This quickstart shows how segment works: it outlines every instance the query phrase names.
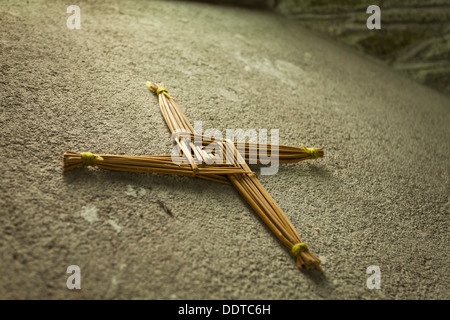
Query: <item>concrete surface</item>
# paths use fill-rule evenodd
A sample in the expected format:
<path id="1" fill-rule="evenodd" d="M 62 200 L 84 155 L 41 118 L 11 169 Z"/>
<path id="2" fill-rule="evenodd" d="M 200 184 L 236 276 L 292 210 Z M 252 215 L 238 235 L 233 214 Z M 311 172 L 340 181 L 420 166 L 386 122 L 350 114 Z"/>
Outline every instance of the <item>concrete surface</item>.
<path id="1" fill-rule="evenodd" d="M 272 13 L 194 3 L 127 1 L 76 1 L 81 10 L 81 30 L 67 29 L 67 1 L 2 1 L 0 16 L 1 79 L 0 299 L 449 299 L 449 177 L 450 99 L 389 69 L 381 63 L 327 39 L 323 39 Z M 191 121 L 202 120 L 204 129 L 251 128 L 279 129 L 281 143 L 324 147 L 325 159 L 283 166 L 276 175 L 261 177 L 262 183 L 279 203 L 315 254 L 323 259 L 323 274 L 298 271 L 295 261 L 232 187 L 184 177 L 110 172 L 94 169 L 76 170 L 62 175 L 62 153 L 67 150 L 122 154 L 167 154 L 171 148 L 170 136 L 159 110 L 156 97 L 146 89 L 145 80 L 163 81 Z M 81 267 L 81 290 L 66 289 L 66 268 L 72 264 Z M 366 269 L 373 264 L 381 268 L 381 290 L 368 290 Z"/>

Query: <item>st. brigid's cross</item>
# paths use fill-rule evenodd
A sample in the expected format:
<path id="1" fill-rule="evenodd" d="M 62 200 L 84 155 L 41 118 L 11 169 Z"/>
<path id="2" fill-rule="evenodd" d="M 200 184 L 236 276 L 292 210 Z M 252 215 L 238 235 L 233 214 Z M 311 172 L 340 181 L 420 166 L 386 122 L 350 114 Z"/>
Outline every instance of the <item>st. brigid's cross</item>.
<path id="1" fill-rule="evenodd" d="M 184 175 L 233 185 L 269 228 L 290 251 L 296 257 L 298 268 L 313 269 L 320 269 L 320 260 L 312 253 L 301 238 L 293 225 L 272 197 L 267 192 L 247 163 L 251 159 L 258 159 L 258 154 L 263 151 L 278 154 L 278 163 L 293 163 L 304 160 L 323 157 L 323 151 L 319 148 L 293 147 L 289 146 L 251 143 L 239 143 L 225 139 L 217 139 L 195 133 L 194 129 L 176 102 L 169 94 L 162 84 L 147 82 L 148 88 L 157 94 L 162 114 L 172 134 L 172 138 L 176 146 L 175 151 L 170 155 L 142 156 L 131 156 L 100 154 L 94 154 L 87 152 L 77 153 L 69 151 L 64 154 L 64 171 L 82 167 L 93 166 L 109 170 L 165 174 Z"/>

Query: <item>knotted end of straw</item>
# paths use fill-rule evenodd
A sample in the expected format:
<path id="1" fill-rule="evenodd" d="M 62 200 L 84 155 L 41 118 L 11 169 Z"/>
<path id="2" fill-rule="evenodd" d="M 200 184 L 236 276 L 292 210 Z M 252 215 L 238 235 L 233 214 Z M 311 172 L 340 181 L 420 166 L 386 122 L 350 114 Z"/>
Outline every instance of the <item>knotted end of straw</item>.
<path id="1" fill-rule="evenodd" d="M 94 166 L 94 160 L 98 160 L 100 161 L 104 160 L 103 158 L 98 155 L 90 153 L 91 152 L 83 152 L 81 153 L 80 153 L 83 164 L 83 167 Z"/>
<path id="2" fill-rule="evenodd" d="M 157 94 L 158 97 L 162 92 L 166 97 L 171 98 L 172 98 L 168 93 L 167 89 L 163 86 L 158 87 L 156 90 L 153 87 L 151 82 L 147 80 L 146 85 L 149 89 Z"/>
<path id="3" fill-rule="evenodd" d="M 307 148 L 303 143 L 302 145 L 303 147 L 306 152 L 307 153 L 311 156 L 310 157 L 314 159 L 319 157 L 319 151 L 315 148 Z"/>
<path id="4" fill-rule="evenodd" d="M 298 243 L 293 246 L 291 250 L 291 253 L 295 256 L 296 256 L 300 253 L 308 250 L 308 248 L 307 244 L 302 242 L 303 243 Z"/>

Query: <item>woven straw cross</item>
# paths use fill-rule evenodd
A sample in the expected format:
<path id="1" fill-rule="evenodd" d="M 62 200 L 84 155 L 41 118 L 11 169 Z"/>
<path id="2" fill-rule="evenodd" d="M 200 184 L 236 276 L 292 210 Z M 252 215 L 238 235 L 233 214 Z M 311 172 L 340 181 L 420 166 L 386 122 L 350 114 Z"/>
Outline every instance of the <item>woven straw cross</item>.
<path id="1" fill-rule="evenodd" d="M 67 151 L 64 155 L 64 171 L 82 167 L 93 166 L 109 170 L 166 174 L 184 175 L 233 185 L 269 228 L 290 251 L 296 258 L 298 268 L 313 269 L 320 269 L 321 262 L 309 249 L 303 241 L 293 225 L 275 201 L 265 189 L 247 163 L 251 159 L 258 159 L 258 153 L 262 150 L 278 153 L 278 163 L 294 163 L 299 161 L 323 157 L 323 150 L 319 148 L 294 147 L 279 145 L 244 143 L 245 151 L 241 154 L 238 150 L 238 143 L 228 140 L 215 139 L 197 134 L 176 102 L 162 84 L 148 82 L 146 86 L 158 96 L 161 112 L 171 132 L 178 151 L 176 158 L 182 161 L 174 161 L 174 154 L 170 155 L 144 156 L 128 156 L 101 154 L 97 155 L 87 152 L 78 153 Z M 215 154 L 206 152 L 205 147 L 215 145 Z M 214 161 L 220 159 L 225 161 Z"/>

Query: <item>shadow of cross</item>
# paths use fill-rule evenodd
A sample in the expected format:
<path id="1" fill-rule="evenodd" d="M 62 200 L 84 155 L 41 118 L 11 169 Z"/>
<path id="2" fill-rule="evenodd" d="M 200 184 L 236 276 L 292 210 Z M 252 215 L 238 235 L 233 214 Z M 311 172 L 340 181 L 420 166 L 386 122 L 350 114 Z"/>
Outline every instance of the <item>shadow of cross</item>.
<path id="1" fill-rule="evenodd" d="M 298 268 L 313 269 L 320 269 L 321 261 L 312 253 L 303 241 L 293 225 L 279 206 L 262 185 L 255 174 L 246 163 L 249 159 L 260 159 L 257 155 L 264 150 L 264 152 L 278 153 L 278 163 L 292 163 L 304 160 L 323 157 L 323 150 L 319 148 L 294 147 L 281 145 L 242 143 L 245 148 L 244 152 L 240 153 L 239 143 L 224 139 L 217 139 L 197 134 L 175 100 L 169 94 L 166 88 L 161 84 L 147 82 L 147 87 L 157 95 L 161 112 L 172 134 L 172 138 L 176 145 L 176 150 L 170 155 L 142 156 L 131 156 L 100 154 L 99 155 L 86 152 L 79 153 L 68 151 L 64 154 L 64 171 L 82 167 L 93 166 L 109 170 L 166 174 L 184 175 L 233 185 L 268 227 L 291 252 L 295 256 Z M 206 151 L 214 144 L 214 153 Z"/>

